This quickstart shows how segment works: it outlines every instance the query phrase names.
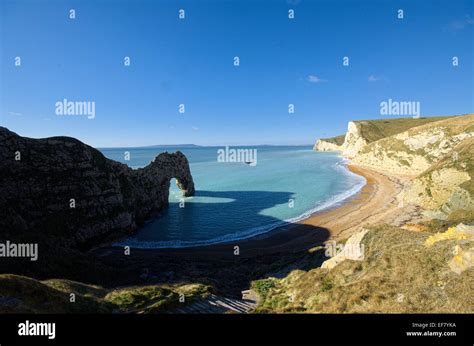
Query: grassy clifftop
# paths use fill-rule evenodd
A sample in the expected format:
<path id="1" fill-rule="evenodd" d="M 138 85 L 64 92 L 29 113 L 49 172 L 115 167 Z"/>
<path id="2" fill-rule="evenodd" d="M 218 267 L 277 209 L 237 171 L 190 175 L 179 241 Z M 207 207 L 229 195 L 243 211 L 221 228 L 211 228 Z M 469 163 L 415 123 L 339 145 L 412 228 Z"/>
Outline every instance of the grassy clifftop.
<path id="1" fill-rule="evenodd" d="M 10 274 L 0 274 L 0 313 L 100 313 L 123 312 L 140 312 L 149 313 L 170 311 L 179 306 L 190 303 L 198 299 L 206 297 L 210 292 L 210 287 L 199 284 L 165 285 L 154 285 L 108 289 L 99 286 L 91 285 L 69 280 L 57 279 L 40 281 L 28 277 Z M 184 302 L 180 301 L 184 297 Z"/>
<path id="2" fill-rule="evenodd" d="M 445 116 L 436 116 L 432 117 L 408 118 L 381 119 L 353 121 L 358 127 L 361 135 L 366 141 L 368 143 L 374 142 L 380 139 L 395 135 L 415 127 L 442 120 L 453 117 Z"/>
<path id="3" fill-rule="evenodd" d="M 307 271 L 295 270 L 283 279 L 269 278 L 253 282 L 253 287 L 260 295 L 262 299 L 257 311 L 262 313 L 287 312 L 332 313 L 416 313 L 431 312 L 435 313 L 474 312 L 474 300 L 472 295 L 466 294 L 474 284 L 474 268 L 472 267 L 457 274 L 449 268 L 454 259 L 453 250 L 467 251 L 474 246 L 474 239 L 455 240 L 448 237 L 436 242 L 431 246 L 427 246 L 427 239 L 431 239 L 435 231 L 444 231 L 452 222 L 425 224 L 426 231 L 416 232 L 389 226 L 372 227 L 362 240 L 365 256 L 362 261 L 346 260 L 331 269 L 318 268 Z"/>
<path id="4" fill-rule="evenodd" d="M 329 143 L 334 144 L 340 146 L 344 143 L 345 135 L 340 135 L 338 136 L 326 138 L 322 138 L 319 140 Z"/>
<path id="5" fill-rule="evenodd" d="M 473 165 L 474 157 L 474 113 L 433 122 L 410 128 L 406 131 L 375 141 L 364 146 L 353 158 L 353 163 L 376 170 L 387 172 L 391 174 L 404 174 L 412 177 L 411 182 L 405 187 L 403 198 L 404 202 L 422 207 L 425 216 L 446 219 L 452 211 L 462 211 L 474 214 L 474 190 L 473 185 L 474 169 Z"/>
<path id="6" fill-rule="evenodd" d="M 432 117 L 408 118 L 378 119 L 372 120 L 360 120 L 352 121 L 358 129 L 358 135 L 363 139 L 366 144 L 374 142 L 383 138 L 389 137 L 408 130 L 415 127 L 450 118 L 453 116 L 434 116 Z M 325 138 L 321 138 L 320 141 L 337 145 L 342 146 L 346 138 L 346 134 Z"/>
<path id="7" fill-rule="evenodd" d="M 474 113 L 469 115 L 452 117 L 448 119 L 443 119 L 418 126 L 412 127 L 405 131 L 379 139 L 364 146 L 354 158 L 356 163 L 368 166 L 375 166 L 390 170 L 390 166 L 395 166 L 394 172 L 402 173 L 400 169 L 404 170 L 409 168 L 418 174 L 426 170 L 432 164 L 439 161 L 457 145 L 471 136 L 474 131 Z M 426 161 L 424 166 L 414 167 L 412 159 L 416 159 L 421 162 L 414 162 L 421 165 L 422 161 Z"/>
<path id="8" fill-rule="evenodd" d="M 351 122 L 342 149 L 344 155 L 352 158 L 355 164 L 395 174 L 407 174 L 399 208 L 414 205 L 421 208 L 426 221 L 401 228 L 389 225 L 366 226 L 368 231 L 361 240 L 364 257 L 334 261 L 325 262 L 321 268 L 315 268 L 307 271 L 295 270 L 283 278 L 270 277 L 253 282 L 253 287 L 262 297 L 258 312 L 363 313 L 474 313 L 474 297 L 466 294 L 474 284 L 474 227 L 474 216 L 474 113 L 465 116 L 376 120 Z M 465 227 L 469 230 L 463 233 L 457 229 Z M 352 237 L 346 244 L 351 244 Z"/>

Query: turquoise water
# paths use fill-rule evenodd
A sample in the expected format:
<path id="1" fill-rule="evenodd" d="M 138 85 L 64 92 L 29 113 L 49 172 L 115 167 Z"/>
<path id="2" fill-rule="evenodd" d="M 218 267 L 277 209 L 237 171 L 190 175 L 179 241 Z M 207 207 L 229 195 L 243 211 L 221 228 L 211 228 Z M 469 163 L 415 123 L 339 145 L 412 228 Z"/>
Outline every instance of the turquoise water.
<path id="1" fill-rule="evenodd" d="M 218 147 L 161 148 L 128 148 L 100 149 L 106 157 L 128 164 L 131 168 L 145 167 L 159 152 L 180 150 L 188 157 L 196 189 L 196 196 L 185 198 L 184 208 L 180 207 L 181 194 L 173 180 L 170 189 L 170 207 L 159 217 L 146 223 L 144 227 L 131 237 L 119 244 L 147 248 L 196 246 L 246 238 L 269 231 L 282 224 L 302 219 L 314 212 L 335 206 L 359 191 L 365 183 L 365 179 L 348 171 L 342 158 L 336 154 L 315 152 L 308 146 L 257 146 L 252 148 L 257 149 L 257 164 L 253 166 L 244 163 L 232 162 L 217 162 Z M 130 161 L 123 160 L 125 151 L 130 152 Z"/>

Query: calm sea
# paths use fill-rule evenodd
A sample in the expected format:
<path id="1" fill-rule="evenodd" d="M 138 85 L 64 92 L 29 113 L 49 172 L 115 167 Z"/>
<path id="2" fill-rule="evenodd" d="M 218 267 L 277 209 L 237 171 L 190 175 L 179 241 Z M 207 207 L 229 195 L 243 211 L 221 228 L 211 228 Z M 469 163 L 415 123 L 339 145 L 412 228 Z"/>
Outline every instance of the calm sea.
<path id="1" fill-rule="evenodd" d="M 188 157 L 196 189 L 196 196 L 185 198 L 184 209 L 180 204 L 181 194 L 173 179 L 170 190 L 169 207 L 160 217 L 150 221 L 134 235 L 118 244 L 144 248 L 181 247 L 209 244 L 245 238 L 267 232 L 284 223 L 297 221 L 313 213 L 339 204 L 359 191 L 365 183 L 365 179 L 350 172 L 346 169 L 344 160 L 335 153 L 314 152 L 310 146 L 253 146 L 257 151 L 257 164 L 253 166 L 239 162 L 218 162 L 218 150 L 222 147 L 138 148 L 126 148 L 100 149 L 106 157 L 128 164 L 132 168 L 145 167 L 159 152 L 180 150 Z M 124 161 L 124 154 L 127 150 L 130 154 L 130 161 Z"/>

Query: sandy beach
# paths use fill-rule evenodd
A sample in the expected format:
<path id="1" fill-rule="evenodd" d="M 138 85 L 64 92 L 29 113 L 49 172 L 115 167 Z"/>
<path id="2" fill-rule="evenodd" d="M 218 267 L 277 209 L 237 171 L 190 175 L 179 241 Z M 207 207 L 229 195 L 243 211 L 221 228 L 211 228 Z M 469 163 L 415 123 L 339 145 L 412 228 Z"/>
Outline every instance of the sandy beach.
<path id="1" fill-rule="evenodd" d="M 241 298 L 242 292 L 251 286 L 252 281 L 270 276 L 283 277 L 295 269 L 306 270 L 319 267 L 326 259 L 324 252 L 324 243 L 332 240 L 339 241 L 345 239 L 369 224 L 387 223 L 400 226 L 405 223 L 413 222 L 419 218 L 418 211 L 409 206 L 402 206 L 397 197 L 410 177 L 394 176 L 353 165 L 347 166 L 353 173 L 364 176 L 368 183 L 355 195 L 334 208 L 316 213 L 306 219 L 296 223 L 290 223 L 267 233 L 252 238 L 225 243 L 198 247 L 158 249 L 144 249 L 132 248 L 130 256 L 124 256 L 124 248 L 115 246 L 100 247 L 89 254 L 98 262 L 121 272 L 109 280 L 104 279 L 102 284 L 108 286 L 147 284 L 151 282 L 197 282 L 210 284 L 227 297 Z M 237 246 L 239 253 L 235 255 Z"/>
<path id="2" fill-rule="evenodd" d="M 409 178 L 401 176 L 395 176 L 364 168 L 354 165 L 349 165 L 348 168 L 351 172 L 366 177 L 367 183 L 358 194 L 341 206 L 337 208 L 313 215 L 309 218 L 302 221 L 303 224 L 317 225 L 326 228 L 330 230 L 331 238 L 336 240 L 346 238 L 358 231 L 365 225 L 370 224 L 386 223 L 400 225 L 411 220 L 417 216 L 417 212 L 401 206 L 397 197 L 402 190 L 404 185 Z"/>
<path id="3" fill-rule="evenodd" d="M 405 178 L 392 176 L 350 164 L 347 168 L 354 173 L 365 177 L 367 183 L 356 195 L 347 200 L 341 205 L 331 209 L 319 212 L 297 223 L 288 224 L 262 235 L 247 239 L 226 243 L 196 247 L 169 249 L 134 249 L 134 254 L 145 257 L 157 255 L 174 256 L 189 258 L 234 258 L 235 245 L 239 247 L 239 256 L 248 258 L 267 254 L 300 252 L 308 250 L 329 240 L 341 240 L 360 230 L 364 225 L 381 223 L 400 224 L 407 222 L 416 216 L 416 211 L 409 211 L 405 208 L 401 208 L 396 196 L 401 192 Z"/>

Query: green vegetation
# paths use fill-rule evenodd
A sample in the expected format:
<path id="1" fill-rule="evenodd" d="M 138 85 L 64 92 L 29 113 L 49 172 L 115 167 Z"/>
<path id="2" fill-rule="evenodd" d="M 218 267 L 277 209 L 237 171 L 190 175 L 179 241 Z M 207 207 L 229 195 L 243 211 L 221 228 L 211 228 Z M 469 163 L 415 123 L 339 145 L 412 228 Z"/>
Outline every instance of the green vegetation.
<path id="1" fill-rule="evenodd" d="M 211 287 L 199 284 L 153 285 L 137 287 L 126 287 L 108 290 L 99 286 L 85 284 L 73 281 L 54 279 L 42 281 L 22 276 L 10 274 L 0 274 L 0 313 L 100 313 L 123 312 L 136 312 L 153 313 L 171 311 L 180 304 L 188 304 L 198 299 L 204 298 L 211 293 Z M 184 297 L 184 302 L 180 302 L 180 298 Z M 70 301 L 73 296 L 75 301 Z"/>
<path id="2" fill-rule="evenodd" d="M 330 277 L 327 276 L 323 278 L 321 284 L 321 291 L 326 292 L 324 291 L 328 291 L 333 288 L 334 285 Z"/>
<path id="3" fill-rule="evenodd" d="M 171 310 L 180 304 L 180 297 L 184 297 L 184 303 L 189 303 L 199 298 L 204 298 L 210 294 L 210 287 L 197 284 L 189 284 L 181 286 L 170 286 L 166 285 L 156 286 L 149 286 L 129 287 L 115 290 L 109 293 L 105 298 L 106 301 L 111 303 L 118 307 L 123 312 L 135 312 L 138 310 L 148 313 L 152 313 L 165 312 Z"/>
<path id="4" fill-rule="evenodd" d="M 45 280 L 41 282 L 53 288 L 66 293 L 74 292 L 86 296 L 98 298 L 103 298 L 107 294 L 107 290 L 99 286 L 95 285 L 90 285 L 81 283 L 76 281 L 68 280 L 53 279 L 51 280 Z"/>
<path id="5" fill-rule="evenodd" d="M 460 210 L 452 213 L 447 220 L 434 219 L 426 221 L 422 221 L 420 224 L 424 226 L 427 232 L 432 233 L 443 232 L 447 229 L 454 226 L 458 225 L 459 223 L 470 224 L 474 223 L 474 215 L 472 212 L 468 212 L 464 210 Z"/>
<path id="6" fill-rule="evenodd" d="M 433 122 L 447 119 L 454 117 L 442 116 L 438 116 L 436 117 L 422 117 L 417 119 L 411 118 L 401 118 L 387 119 L 367 120 L 355 121 L 359 128 L 362 137 L 369 143 L 391 136 L 401 133 L 415 127 L 427 124 Z"/>
<path id="7" fill-rule="evenodd" d="M 322 138 L 319 140 L 334 144 L 340 146 L 344 143 L 345 137 L 345 133 L 344 135 L 335 136 L 335 137 L 326 138 Z"/>
<path id="8" fill-rule="evenodd" d="M 474 312 L 474 299 L 468 294 L 474 286 L 474 267 L 459 274 L 449 271 L 448 262 L 452 259 L 454 245 L 459 244 L 464 250 L 474 246 L 474 241 L 462 241 L 448 240 L 437 243 L 431 247 L 425 247 L 424 242 L 434 231 L 445 231 L 447 226 L 456 224 L 460 221 L 451 220 L 426 225 L 427 232 L 415 232 L 385 225 L 372 228 L 366 235 L 362 242 L 365 248 L 365 257 L 363 261 L 346 260 L 330 270 L 318 268 L 307 271 L 295 270 L 283 279 L 272 279 L 272 288 L 257 291 L 262 298 L 256 312 L 265 313 L 301 312 L 320 313 L 421 313 L 425 312 L 442 313 L 455 312 L 470 313 Z M 253 287 L 268 287 L 268 279 L 253 281 Z M 463 221 L 474 221 L 472 216 Z"/>
<path id="9" fill-rule="evenodd" d="M 93 294 L 95 287 L 91 286 L 89 291 L 85 293 L 85 285 L 65 280 L 50 280 L 43 282 L 26 277 L 10 274 L 2 274 L 0 277 L 0 313 L 7 313 L 104 313 L 113 311 L 113 306 L 100 299 L 99 295 Z M 71 293 L 75 293 L 75 302 L 71 304 Z M 76 288 L 80 290 L 67 291 L 65 287 Z M 84 294 L 80 294 L 81 290 Z"/>
<path id="10" fill-rule="evenodd" d="M 382 119 L 370 120 L 364 120 L 354 121 L 358 127 L 361 135 L 368 143 L 371 143 L 400 133 L 416 127 L 443 120 L 446 120 L 454 118 L 453 116 L 437 116 L 433 117 L 405 118 Z M 334 137 L 320 139 L 323 141 L 341 146 L 344 142 L 345 138 L 345 134 Z"/>
<path id="11" fill-rule="evenodd" d="M 419 177 L 422 177 L 429 173 L 444 167 L 453 166 L 450 162 L 453 158 L 453 154 L 459 154 L 460 158 L 457 162 L 458 170 L 465 171 L 465 165 L 472 160 L 473 150 L 468 148 L 473 146 L 472 140 L 462 136 L 467 136 L 474 126 L 474 114 L 450 117 L 438 117 L 415 119 L 393 119 L 387 127 L 377 127 L 377 123 L 385 123 L 385 120 L 376 120 L 369 122 L 358 122 L 364 138 L 371 143 L 361 149 L 361 154 L 370 154 L 378 158 L 385 156 L 399 162 L 398 166 L 405 167 L 407 171 L 419 173 L 430 165 L 434 165 Z M 430 120 L 427 123 L 409 128 L 406 134 L 413 144 L 409 145 L 406 139 L 394 136 L 390 136 L 378 139 L 379 137 L 404 129 L 409 125 L 415 125 L 420 122 Z M 424 166 L 414 165 L 414 162 L 424 162 Z M 394 170 L 393 165 L 388 164 L 388 170 Z M 442 154 L 446 154 L 446 158 L 440 158 Z M 452 147 L 461 141 L 457 148 Z M 471 180 L 468 184 L 473 184 Z"/>
<path id="12" fill-rule="evenodd" d="M 447 119 L 443 119 L 442 117 L 434 124 L 429 123 L 421 125 L 417 127 L 411 128 L 408 130 L 408 134 L 411 136 L 430 130 L 434 128 L 438 128 L 442 127 L 449 135 L 455 135 L 464 132 L 470 132 L 474 131 L 474 114 L 465 114 L 465 115 L 449 117 L 443 117 Z"/>
<path id="13" fill-rule="evenodd" d="M 257 280 L 259 281 L 254 281 L 252 284 L 252 289 L 256 291 L 260 296 L 266 296 L 268 293 L 270 289 L 276 288 L 276 279 L 272 278 L 266 278 L 268 279 Z"/>

